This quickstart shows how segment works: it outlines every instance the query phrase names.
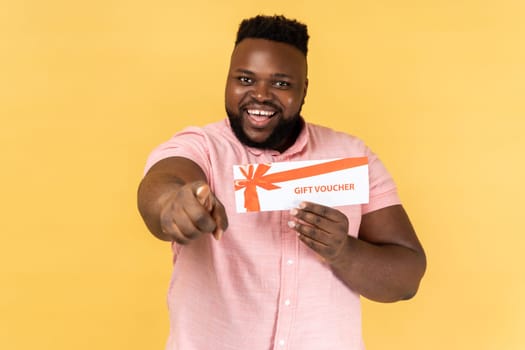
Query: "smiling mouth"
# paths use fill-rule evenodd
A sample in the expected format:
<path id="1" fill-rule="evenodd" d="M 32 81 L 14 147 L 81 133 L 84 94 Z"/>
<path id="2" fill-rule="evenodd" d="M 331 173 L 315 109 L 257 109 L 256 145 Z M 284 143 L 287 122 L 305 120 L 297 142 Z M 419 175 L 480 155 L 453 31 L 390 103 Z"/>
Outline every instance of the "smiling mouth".
<path id="1" fill-rule="evenodd" d="M 251 123 L 255 126 L 260 128 L 264 127 L 269 123 L 271 119 L 277 112 L 273 110 L 273 111 L 268 110 L 256 109 L 246 109 L 246 112 Z"/>

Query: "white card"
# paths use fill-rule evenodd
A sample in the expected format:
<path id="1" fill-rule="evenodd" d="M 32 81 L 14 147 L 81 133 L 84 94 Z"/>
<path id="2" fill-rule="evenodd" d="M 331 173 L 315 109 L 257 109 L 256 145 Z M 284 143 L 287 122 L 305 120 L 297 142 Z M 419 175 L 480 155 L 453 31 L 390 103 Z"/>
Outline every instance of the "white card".
<path id="1" fill-rule="evenodd" d="M 238 213 L 257 211 L 288 210 L 297 206 L 300 202 L 305 201 L 313 202 L 328 206 L 338 206 L 368 203 L 369 195 L 368 160 L 366 156 L 357 158 L 346 158 L 289 162 L 263 163 L 259 164 L 237 165 L 233 166 L 236 209 Z"/>

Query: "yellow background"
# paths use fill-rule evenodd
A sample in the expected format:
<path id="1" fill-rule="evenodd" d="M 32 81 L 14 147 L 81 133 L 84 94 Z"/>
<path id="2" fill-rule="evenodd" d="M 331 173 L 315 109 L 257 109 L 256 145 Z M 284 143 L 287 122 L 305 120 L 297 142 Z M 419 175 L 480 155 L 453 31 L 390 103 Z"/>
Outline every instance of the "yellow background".
<path id="1" fill-rule="evenodd" d="M 520 350 L 525 348 L 525 303 L 523 222 L 525 127 L 525 4 L 522 0 L 266 1 L 260 4 L 246 1 L 116 1 L 1 0 L 0 5 L 0 155 L 1 167 L 0 318 L 0 349 L 112 349 L 163 349 L 168 327 L 165 297 L 170 271 L 169 245 L 153 239 L 146 231 L 136 210 L 135 194 L 149 150 L 181 128 L 191 124 L 200 125 L 223 118 L 223 85 L 237 25 L 242 18 L 260 13 L 283 14 L 305 21 L 310 27 L 310 86 L 303 114 L 307 119 L 361 136 L 383 160 L 395 178 L 402 198 L 428 254 L 428 269 L 418 296 L 409 302 L 381 304 L 364 301 L 364 335 L 369 350 L 434 349 Z"/>

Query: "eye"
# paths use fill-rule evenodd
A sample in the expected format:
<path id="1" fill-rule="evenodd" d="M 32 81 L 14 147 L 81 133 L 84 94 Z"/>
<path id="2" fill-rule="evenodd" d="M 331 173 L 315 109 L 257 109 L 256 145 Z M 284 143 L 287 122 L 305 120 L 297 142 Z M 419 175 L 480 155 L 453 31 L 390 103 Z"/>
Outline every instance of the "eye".
<path id="1" fill-rule="evenodd" d="M 252 85 L 253 83 L 253 79 L 249 77 L 245 76 L 241 76 L 237 78 L 239 82 L 243 85 Z"/>
<path id="2" fill-rule="evenodd" d="M 275 81 L 273 85 L 278 88 L 282 89 L 286 89 L 286 88 L 290 87 L 290 83 L 286 81 Z"/>

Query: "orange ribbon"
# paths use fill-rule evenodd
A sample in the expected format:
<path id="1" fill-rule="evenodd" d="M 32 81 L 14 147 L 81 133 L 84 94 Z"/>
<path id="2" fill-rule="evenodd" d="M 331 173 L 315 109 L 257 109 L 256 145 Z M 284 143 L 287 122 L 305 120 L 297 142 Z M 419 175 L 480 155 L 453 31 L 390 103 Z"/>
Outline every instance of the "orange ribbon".
<path id="1" fill-rule="evenodd" d="M 245 207 L 247 211 L 260 211 L 260 205 L 256 187 L 261 187 L 267 190 L 272 190 L 281 188 L 273 183 L 276 182 L 282 182 L 320 175 L 353 167 L 364 165 L 368 163 L 368 157 L 358 157 L 354 158 L 345 158 L 295 169 L 293 169 L 267 175 L 263 175 L 271 168 L 271 164 L 259 164 L 254 168 L 253 163 L 245 167 L 240 167 L 240 171 L 244 175 L 245 179 L 234 181 L 235 191 L 245 188 L 244 196 L 245 200 Z"/>

